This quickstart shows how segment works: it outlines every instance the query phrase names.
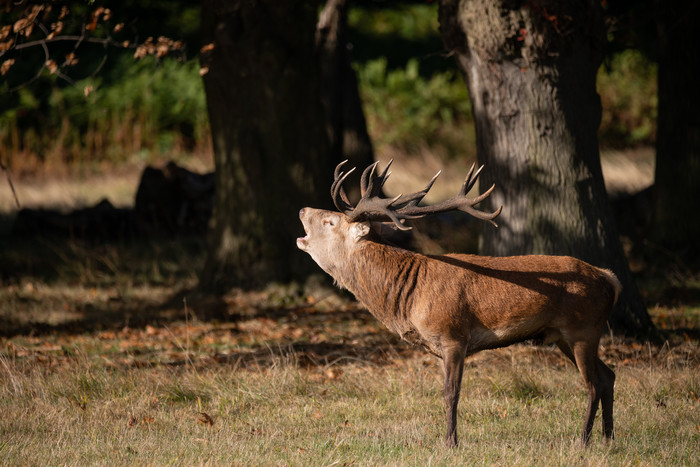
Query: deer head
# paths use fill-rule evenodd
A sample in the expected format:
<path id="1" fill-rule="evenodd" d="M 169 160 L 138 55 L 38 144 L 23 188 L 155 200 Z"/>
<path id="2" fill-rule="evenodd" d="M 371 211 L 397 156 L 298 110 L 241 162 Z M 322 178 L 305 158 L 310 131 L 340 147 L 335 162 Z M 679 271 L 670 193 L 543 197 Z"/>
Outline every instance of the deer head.
<path id="1" fill-rule="evenodd" d="M 355 207 L 350 203 L 342 184 L 354 168 L 346 172 L 342 170 L 347 161 L 343 161 L 335 168 L 331 194 L 335 205 L 340 212 L 306 208 L 300 210 L 300 216 L 306 235 L 296 240 L 298 248 L 309 253 L 317 264 L 332 276 L 332 264 L 349 253 L 364 240 L 371 237 L 373 222 L 390 221 L 399 230 L 410 230 L 403 221 L 421 218 L 427 215 L 456 210 L 466 212 L 477 218 L 488 221 L 497 226 L 494 220 L 501 212 L 502 206 L 493 212 L 483 212 L 473 207 L 490 195 L 495 186 L 492 186 L 482 194 L 474 198 L 466 198 L 467 194 L 475 184 L 483 166 L 476 171 L 473 163 L 461 188 L 456 196 L 437 204 L 428 206 L 418 206 L 435 182 L 440 172 L 435 175 L 422 190 L 406 195 L 402 194 L 393 198 L 383 198 L 381 194 L 382 188 L 390 175 L 391 161 L 380 174 L 377 170 L 378 162 L 371 165 L 364 170 L 361 179 L 361 198 Z"/>

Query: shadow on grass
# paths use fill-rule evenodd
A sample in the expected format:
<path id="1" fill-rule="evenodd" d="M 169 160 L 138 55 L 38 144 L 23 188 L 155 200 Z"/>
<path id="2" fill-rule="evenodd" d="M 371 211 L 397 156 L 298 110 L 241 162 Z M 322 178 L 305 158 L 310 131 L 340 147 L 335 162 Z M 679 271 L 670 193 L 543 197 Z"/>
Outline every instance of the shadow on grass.
<path id="1" fill-rule="evenodd" d="M 151 326 L 166 326 L 195 319 L 200 322 L 234 324 L 230 332 L 237 333 L 235 323 L 253 320 L 271 320 L 276 326 L 292 322 L 303 330 L 303 335 L 284 338 L 279 350 L 259 349 L 253 352 L 224 358 L 252 364 L 262 359 L 279 358 L 285 351 L 298 355 L 302 361 L 346 355 L 350 359 L 359 352 L 365 356 L 376 345 L 386 347 L 388 333 L 384 333 L 382 342 L 372 342 L 351 329 L 374 322 L 374 318 L 360 309 L 326 306 L 309 311 L 300 296 L 269 299 L 263 296 L 254 304 L 238 303 L 229 296 L 206 295 L 196 290 L 197 276 L 205 261 L 206 241 L 201 235 L 178 235 L 135 239 L 85 240 L 61 237 L 0 235 L 0 337 L 29 336 L 65 336 Z M 647 296 L 654 321 L 670 339 L 700 339 L 699 307 L 700 303 L 700 281 L 694 280 L 682 284 L 656 281 L 657 289 Z M 304 342 L 305 335 L 330 325 L 347 329 L 345 333 L 334 338 L 341 343 L 331 345 Z M 281 304 L 288 298 L 293 304 Z M 350 339 L 356 343 L 345 344 Z"/>
<path id="2" fill-rule="evenodd" d="M 71 335 L 113 330 L 119 330 L 125 328 L 139 328 L 149 325 L 156 325 L 160 326 L 186 319 L 182 298 L 186 296 L 185 291 L 181 291 L 161 303 L 142 303 L 127 301 L 122 301 L 118 298 L 109 301 L 103 306 L 88 304 L 79 305 L 80 309 L 77 313 L 80 317 L 73 319 L 65 319 L 58 323 L 52 323 L 41 320 L 41 315 L 37 316 L 37 320 L 28 321 L 24 319 L 14 318 L 6 313 L 0 327 L 0 337 L 11 337 L 20 335 L 37 337 L 47 335 Z M 221 320 L 227 318 L 227 304 L 219 297 L 210 296 L 199 300 L 198 305 L 197 318 L 205 321 L 212 320 Z"/>
<path id="3" fill-rule="evenodd" d="M 410 350 L 382 328 L 371 315 L 355 304 L 348 305 L 341 299 L 336 306 L 325 302 L 318 306 L 310 306 L 301 295 L 284 296 L 285 291 L 240 293 L 219 296 L 200 293 L 196 287 L 197 272 L 203 263 L 206 245 L 202 239 L 186 237 L 136 241 L 94 242 L 45 237 L 41 238 L 12 238 L 0 252 L 0 271 L 5 286 L 0 291 L 0 337 L 9 339 L 31 337 L 40 342 L 76 342 L 87 339 L 107 339 L 100 344 L 109 355 L 111 346 L 127 345 L 124 351 L 137 357 L 124 359 L 127 366 L 162 364 L 177 367 L 191 363 L 185 352 L 165 358 L 157 334 L 174 333 L 183 341 L 182 331 L 188 322 L 198 328 L 199 336 L 215 336 L 215 343 L 198 348 L 200 361 L 207 365 L 233 365 L 247 367 L 269 367 L 287 358 L 302 366 L 314 366 L 353 361 L 382 364 L 388 360 L 388 355 Z M 136 339 L 143 347 L 128 347 Z M 222 353 L 220 346 L 230 350 Z"/>

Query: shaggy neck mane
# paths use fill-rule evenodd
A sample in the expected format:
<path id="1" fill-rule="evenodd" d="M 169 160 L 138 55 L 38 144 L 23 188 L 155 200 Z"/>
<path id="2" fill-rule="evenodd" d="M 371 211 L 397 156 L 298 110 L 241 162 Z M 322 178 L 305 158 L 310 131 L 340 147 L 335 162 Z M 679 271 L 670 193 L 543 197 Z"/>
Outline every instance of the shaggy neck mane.
<path id="1" fill-rule="evenodd" d="M 411 310 L 413 293 L 424 278 L 427 258 L 419 254 L 367 239 L 357 248 L 338 270 L 337 282 L 352 292 L 361 303 L 367 307 L 369 311 L 390 329 L 401 332 L 402 324 L 407 320 L 407 313 Z"/>

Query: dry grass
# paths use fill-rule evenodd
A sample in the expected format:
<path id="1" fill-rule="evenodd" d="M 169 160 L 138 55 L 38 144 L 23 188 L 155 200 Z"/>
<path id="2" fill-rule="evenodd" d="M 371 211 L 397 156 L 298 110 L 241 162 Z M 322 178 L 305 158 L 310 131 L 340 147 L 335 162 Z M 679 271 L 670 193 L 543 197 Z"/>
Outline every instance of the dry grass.
<path id="1" fill-rule="evenodd" d="M 554 348 L 523 345 L 483 353 L 468 359 L 459 412 L 460 448 L 451 451 L 443 446 L 444 427 L 440 369 L 435 359 L 398 341 L 356 303 L 321 288 L 311 296 L 298 286 L 274 287 L 257 293 L 232 292 L 222 297 L 202 297 L 191 291 L 203 259 L 203 239 L 161 241 L 140 245 L 57 244 L 17 238 L 0 250 L 0 271 L 14 271 L 0 289 L 0 424 L 0 465 L 221 465 L 695 465 L 700 441 L 700 347 L 696 339 L 700 318 L 695 291 L 700 290 L 697 278 L 669 285 L 689 296 L 686 301 L 665 296 L 669 283 L 645 283 L 652 315 L 659 327 L 670 331 L 668 343 L 662 346 L 604 338 L 602 358 L 616 370 L 616 440 L 611 446 L 601 443 L 599 419 L 592 445 L 584 451 L 577 442 L 587 397 L 578 373 Z M 438 171 L 439 158 L 422 161 L 396 160 L 395 190 L 424 186 L 426 172 Z M 450 196 L 461 182 L 465 167 L 454 167 L 438 185 Z M 73 199 L 60 190 L 45 190 L 53 201 Z"/>
<path id="2" fill-rule="evenodd" d="M 273 294 L 232 294 L 226 297 L 229 320 L 199 322 L 183 309 L 172 310 L 171 319 L 139 327 L 112 326 L 99 331 L 16 336 L 0 340 L 0 452 L 3 465 L 121 464 L 238 465 L 430 465 L 609 465 L 693 465 L 700 436 L 700 391 L 698 342 L 688 341 L 673 347 L 656 347 L 605 340 L 602 355 L 617 370 L 616 441 L 610 447 L 601 443 L 598 430 L 590 448 L 583 451 L 576 442 L 585 405 L 585 391 L 575 369 L 554 349 L 521 345 L 480 354 L 468 361 L 459 413 L 460 448 L 452 451 L 443 447 L 443 415 L 440 371 L 435 359 L 398 342 L 352 302 L 340 302 L 331 309 L 321 303 L 265 310 Z M 196 314 L 200 306 L 195 301 L 191 310 Z"/>
<path id="3" fill-rule="evenodd" d="M 30 208 L 74 209 L 93 205 L 105 198 L 118 207 L 132 207 L 140 175 L 145 163 L 131 163 L 117 170 L 113 168 L 86 174 L 65 174 L 60 177 L 41 176 L 37 178 L 25 177 L 13 181 L 22 206 Z M 432 203 L 448 198 L 461 186 L 471 161 L 449 159 L 440 149 L 424 147 L 409 156 L 404 151 L 385 146 L 377 158 L 383 168 L 392 158 L 395 162 L 392 166 L 392 176 L 387 183 L 387 191 L 391 194 L 416 190 L 424 186 L 433 174 L 442 170 L 439 180 L 425 199 Z M 636 192 L 653 184 L 654 156 L 651 147 L 625 152 L 607 150 L 602 152 L 602 165 L 607 188 L 613 191 Z M 13 213 L 16 209 L 12 193 L 3 175 L 0 179 L 0 214 Z M 212 170 L 211 160 L 195 157 L 182 162 L 191 170 L 203 172 Z"/>
<path id="4" fill-rule="evenodd" d="M 624 151 L 606 150 L 601 152 L 601 161 L 606 187 L 608 193 L 625 193 L 629 194 L 638 192 L 648 187 L 654 183 L 655 158 L 654 148 L 649 147 Z"/>
<path id="5" fill-rule="evenodd" d="M 107 163 L 102 167 L 77 171 L 73 168 L 64 167 L 55 174 L 40 173 L 34 176 L 15 177 L 11 175 L 18 198 L 23 208 L 34 208 L 55 209 L 64 211 L 92 206 L 106 198 L 116 207 L 132 207 L 141 174 L 147 163 L 132 161 L 116 167 Z M 12 214 L 18 209 L 4 173 L 0 172 L 0 215 Z M 205 173 L 213 170 L 213 161 L 203 156 L 195 156 L 178 161 L 191 170 L 201 173 Z M 167 163 L 167 159 L 160 159 L 153 164 L 160 167 Z"/>
<path id="6" fill-rule="evenodd" d="M 13 181 L 21 206 L 25 208 L 41 208 L 67 210 L 91 206 L 106 198 L 117 207 L 125 207 L 133 205 L 136 188 L 138 184 L 140 175 L 140 169 L 136 168 L 107 175 L 103 174 L 92 175 L 88 178 L 67 178 L 21 179 Z M 10 190 L 3 177 L 0 187 L 0 213 L 9 213 L 16 209 L 15 201 Z"/>

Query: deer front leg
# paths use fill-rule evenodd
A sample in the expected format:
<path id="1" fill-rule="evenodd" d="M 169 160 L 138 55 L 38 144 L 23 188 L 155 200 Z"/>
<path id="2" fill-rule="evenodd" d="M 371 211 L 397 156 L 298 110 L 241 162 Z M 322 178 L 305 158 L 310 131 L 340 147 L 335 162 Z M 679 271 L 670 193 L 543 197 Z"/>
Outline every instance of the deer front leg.
<path id="1" fill-rule="evenodd" d="M 442 365 L 444 376 L 444 397 L 446 406 L 447 424 L 447 432 L 446 443 L 448 447 L 456 447 L 458 444 L 456 428 L 457 418 L 457 408 L 459 399 L 465 355 L 464 347 L 456 346 L 445 349 L 443 353 Z"/>

